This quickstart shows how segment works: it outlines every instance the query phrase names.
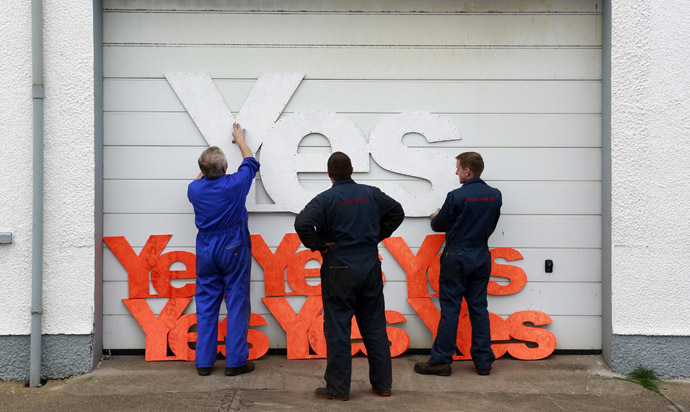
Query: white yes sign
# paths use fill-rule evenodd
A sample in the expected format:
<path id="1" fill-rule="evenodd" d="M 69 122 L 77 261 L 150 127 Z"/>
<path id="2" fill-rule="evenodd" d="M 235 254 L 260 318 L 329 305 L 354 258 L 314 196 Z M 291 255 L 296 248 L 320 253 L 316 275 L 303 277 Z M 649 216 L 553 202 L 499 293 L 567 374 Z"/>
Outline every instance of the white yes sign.
<path id="1" fill-rule="evenodd" d="M 235 170 L 241 160 L 239 152 L 231 143 L 232 123 L 237 122 L 247 129 L 247 144 L 254 153 L 261 147 L 261 182 L 275 204 L 256 203 L 254 184 L 246 205 L 250 212 L 299 212 L 316 194 L 304 188 L 298 179 L 298 172 L 325 172 L 329 153 L 297 153 L 298 145 L 304 136 L 315 133 L 325 136 L 330 142 L 332 151 L 342 151 L 350 156 L 355 172 L 370 172 L 369 153 L 379 166 L 392 172 L 428 180 L 431 184 L 430 192 L 422 194 L 411 194 L 401 184 L 389 182 L 376 184 L 385 192 L 401 203 L 407 216 L 426 216 L 442 204 L 447 192 L 457 187 L 454 156 L 443 153 L 406 147 L 402 142 L 403 135 L 410 133 L 422 134 L 428 142 L 460 140 L 459 131 L 448 118 L 424 112 L 407 112 L 387 116 L 374 127 L 367 142 L 361 130 L 349 119 L 336 113 L 320 111 L 297 112 L 277 120 L 304 77 L 298 73 L 281 73 L 261 74 L 235 119 L 208 73 L 165 73 L 166 78 L 209 145 L 219 146 L 227 154 L 231 172 Z"/>

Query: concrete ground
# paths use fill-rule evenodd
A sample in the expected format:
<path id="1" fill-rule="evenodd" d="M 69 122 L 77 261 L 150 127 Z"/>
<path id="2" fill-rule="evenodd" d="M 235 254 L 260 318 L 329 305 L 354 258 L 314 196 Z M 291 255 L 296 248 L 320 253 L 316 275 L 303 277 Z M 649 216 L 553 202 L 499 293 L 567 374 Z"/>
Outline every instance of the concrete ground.
<path id="1" fill-rule="evenodd" d="M 353 359 L 352 387 L 349 401 L 345 402 L 313 398 L 313 389 L 324 385 L 323 374 L 326 360 L 287 360 L 284 355 L 272 355 L 255 361 L 256 370 L 249 374 L 232 377 L 224 377 L 222 361 L 217 362 L 210 377 L 198 376 L 192 362 L 145 362 L 142 356 L 115 356 L 101 362 L 100 366 L 91 373 L 59 381 L 50 381 L 41 388 L 27 388 L 23 382 L 0 382 L 0 411 L 285 411 L 350 411 L 585 411 L 677 411 L 690 412 L 690 381 L 660 381 L 661 395 L 612 373 L 599 355 L 556 355 L 540 361 L 497 360 L 490 376 L 478 376 L 470 362 L 453 363 L 453 373 L 450 377 L 424 376 L 413 373 L 413 363 L 427 359 L 426 355 L 407 355 L 393 359 L 393 396 L 384 399 L 370 392 L 367 359 L 359 356 Z"/>

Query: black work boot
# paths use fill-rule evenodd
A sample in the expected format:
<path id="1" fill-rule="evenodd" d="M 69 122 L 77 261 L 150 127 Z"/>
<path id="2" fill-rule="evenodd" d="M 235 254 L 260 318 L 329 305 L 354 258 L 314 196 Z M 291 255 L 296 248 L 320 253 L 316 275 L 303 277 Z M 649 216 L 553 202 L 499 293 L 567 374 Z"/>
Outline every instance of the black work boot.
<path id="1" fill-rule="evenodd" d="M 249 361 L 244 366 L 238 367 L 226 367 L 225 370 L 225 375 L 228 376 L 236 376 L 242 374 L 248 373 L 254 371 L 255 367 L 253 362 Z"/>
<path id="2" fill-rule="evenodd" d="M 324 388 L 317 388 L 314 392 L 314 396 L 318 398 L 333 400 L 343 401 L 347 401 L 349 398 L 346 396 L 331 395 L 328 391 L 327 388 L 323 387 Z"/>
<path id="3" fill-rule="evenodd" d="M 427 362 L 420 362 L 415 364 L 414 369 L 416 373 L 428 375 L 450 376 L 452 372 L 450 364 L 445 364 L 431 365 Z"/>

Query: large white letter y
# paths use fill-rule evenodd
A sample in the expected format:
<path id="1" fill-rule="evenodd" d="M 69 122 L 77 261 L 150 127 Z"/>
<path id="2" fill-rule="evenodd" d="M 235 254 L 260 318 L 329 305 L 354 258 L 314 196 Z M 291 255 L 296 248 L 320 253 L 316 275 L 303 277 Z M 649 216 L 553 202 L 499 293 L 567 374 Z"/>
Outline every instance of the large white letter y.
<path id="1" fill-rule="evenodd" d="M 240 123 L 242 127 L 247 129 L 246 141 L 250 149 L 255 153 L 261 145 L 266 135 L 278 118 L 304 77 L 303 73 L 275 73 L 263 74 L 258 78 L 247 99 L 235 119 L 209 74 L 205 73 L 165 73 L 166 78 L 205 139 L 210 146 L 218 146 L 226 153 L 229 165 L 228 172 L 234 172 L 241 162 L 241 155 L 237 147 L 232 146 L 232 126 L 234 122 Z"/>

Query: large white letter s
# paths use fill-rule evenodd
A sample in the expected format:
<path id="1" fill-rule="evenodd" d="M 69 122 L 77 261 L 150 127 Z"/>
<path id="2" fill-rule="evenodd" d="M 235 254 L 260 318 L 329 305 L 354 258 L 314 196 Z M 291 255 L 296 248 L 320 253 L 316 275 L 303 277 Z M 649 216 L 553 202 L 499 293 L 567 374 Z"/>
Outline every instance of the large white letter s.
<path id="1" fill-rule="evenodd" d="M 455 171 L 455 156 L 437 151 L 409 148 L 402 143 L 403 136 L 409 133 L 418 133 L 424 136 L 428 142 L 452 141 L 461 139 L 459 132 L 453 123 L 447 118 L 426 112 L 406 112 L 389 116 L 377 124 L 370 134 L 369 145 L 373 159 L 383 168 L 396 173 L 423 178 L 431 181 L 431 191 L 423 194 L 411 194 L 398 184 L 381 184 L 381 189 L 401 203 L 404 207 L 406 216 L 427 216 L 442 204 L 448 192 L 458 187 L 458 180 L 453 178 Z"/>

